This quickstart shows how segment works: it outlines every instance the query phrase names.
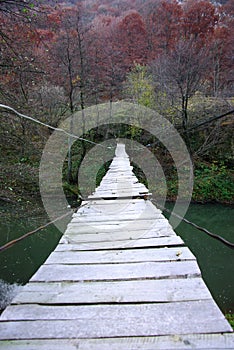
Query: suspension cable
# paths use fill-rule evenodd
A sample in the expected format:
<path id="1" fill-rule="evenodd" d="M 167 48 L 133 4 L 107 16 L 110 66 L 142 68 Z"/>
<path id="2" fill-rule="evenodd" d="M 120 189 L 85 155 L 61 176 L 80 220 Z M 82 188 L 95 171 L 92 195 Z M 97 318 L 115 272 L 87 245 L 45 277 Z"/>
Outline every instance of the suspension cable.
<path id="1" fill-rule="evenodd" d="M 39 120 L 21 113 L 11 107 L 6 105 L 0 104 L 0 108 L 4 109 L 10 112 L 12 112 L 20 117 L 24 118 L 46 127 L 55 131 L 58 131 L 63 133 L 70 137 L 72 137 L 88 143 L 94 144 L 109 149 L 113 147 L 108 146 L 104 146 L 101 144 L 78 136 L 68 132 L 61 128 L 57 128 L 43 122 L 39 121 Z M 219 235 L 215 234 L 204 228 L 196 224 L 167 209 L 159 204 L 153 199 L 151 199 L 151 202 L 154 202 L 161 210 L 165 211 L 174 216 L 178 218 L 188 224 L 205 233 L 211 237 L 215 239 L 220 241 L 227 246 L 232 249 L 234 249 L 234 243 L 230 242 Z M 50 222 L 45 225 L 41 226 L 34 230 L 14 240 L 9 242 L 1 247 L 0 248 L 0 252 L 1 252 L 9 248 L 16 243 L 48 226 L 57 221 L 71 214 L 69 212 L 57 218 Z M 229 114 L 231 113 L 226 113 Z M 213 118 L 216 119 L 218 118 Z"/>
<path id="2" fill-rule="evenodd" d="M 100 143 L 97 143 L 93 141 L 83 138 L 68 132 L 65 130 L 61 128 L 57 128 L 50 125 L 39 120 L 21 113 L 11 107 L 6 105 L 0 104 L 0 108 L 7 110 L 8 112 L 12 112 L 18 116 L 34 122 L 55 131 L 61 132 L 65 134 L 70 137 L 72 137 L 79 140 L 84 141 L 91 144 L 100 146 L 101 147 L 111 149 L 113 148 L 110 146 L 105 146 Z"/>

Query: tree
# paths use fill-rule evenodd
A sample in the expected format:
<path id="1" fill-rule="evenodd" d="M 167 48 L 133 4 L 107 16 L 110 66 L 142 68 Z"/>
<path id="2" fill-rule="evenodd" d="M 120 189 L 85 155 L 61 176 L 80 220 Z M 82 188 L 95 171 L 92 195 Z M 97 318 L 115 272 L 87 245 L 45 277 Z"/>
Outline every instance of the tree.
<path id="1" fill-rule="evenodd" d="M 180 29 L 182 18 L 182 9 L 180 4 L 175 0 L 169 1 L 161 0 L 152 7 L 146 17 L 147 29 L 148 40 L 149 48 L 149 54 L 151 58 L 155 58 L 161 53 L 168 53 L 174 47 L 178 40 L 180 36 Z"/>
<path id="2" fill-rule="evenodd" d="M 154 107 L 154 90 L 153 86 L 152 77 L 148 74 L 147 67 L 139 64 L 136 64 L 132 70 L 127 74 L 127 78 L 125 84 L 124 83 L 126 96 L 135 102 L 135 103 L 140 104 L 147 107 L 152 108 Z"/>
<path id="3" fill-rule="evenodd" d="M 200 1 L 194 0 L 189 0 L 184 3 L 183 10 L 183 23 L 182 21 L 183 34 L 186 39 L 190 39 L 192 38 L 196 39 L 200 39 L 202 43 L 207 42 L 212 35 L 219 18 L 218 14 L 217 14 L 215 6 L 209 1 L 199 0 Z"/>
<path id="4" fill-rule="evenodd" d="M 1 30 L 3 34 L 1 37 L 0 60 L 0 70 L 1 74 L 0 89 L 1 102 L 21 110 L 26 113 L 32 112 L 32 107 L 34 100 L 32 100 L 31 91 L 36 84 L 39 87 L 45 75 L 45 68 L 44 64 L 37 55 L 37 33 L 30 23 L 26 23 L 17 17 L 3 16 L 1 13 Z M 33 133 L 37 133 L 36 129 L 26 121 L 22 119 L 16 121 L 12 119 L 9 123 L 8 128 L 5 124 L 6 129 L 20 147 L 19 156 L 22 157 L 29 153 L 29 141 Z M 13 130 L 10 125 L 12 123 L 15 125 Z"/>
<path id="5" fill-rule="evenodd" d="M 114 98 L 118 98 L 121 88 L 121 84 L 124 80 L 126 72 L 126 66 L 122 56 L 122 52 L 119 47 L 120 43 L 117 41 L 116 34 L 118 22 L 118 19 L 111 16 L 98 16 L 92 24 L 89 41 L 90 39 L 89 63 L 91 68 L 90 70 L 91 90 L 95 96 L 95 101 L 102 100 L 112 102 Z"/>
<path id="6" fill-rule="evenodd" d="M 146 63 L 147 59 L 147 41 L 146 30 L 144 22 L 140 14 L 136 11 L 129 11 L 121 17 L 117 23 L 115 30 L 114 43 L 115 52 L 116 51 L 121 53 L 122 60 L 125 66 L 127 71 L 137 63 L 142 64 Z"/>
<path id="7" fill-rule="evenodd" d="M 71 118 L 70 127 L 70 132 L 73 133 L 73 114 L 78 110 L 84 110 L 85 106 L 85 97 L 88 90 L 88 68 L 86 50 L 86 36 L 87 30 L 83 22 L 82 11 L 82 7 L 78 6 L 71 8 L 60 8 L 52 13 L 49 14 L 49 20 L 53 25 L 56 31 L 56 35 L 54 41 L 51 46 L 51 61 L 55 74 L 51 75 L 51 81 L 56 84 L 64 88 Z M 73 139 L 69 138 L 68 143 L 68 183 L 77 183 L 77 179 L 73 175 L 72 152 L 71 148 Z M 81 159 L 85 156 L 86 148 L 85 143 L 83 142 Z M 85 119 L 83 119 L 83 131 L 85 127 Z"/>
<path id="8" fill-rule="evenodd" d="M 233 92 L 233 76 L 231 73 L 233 70 L 233 54 L 234 39 L 232 34 L 234 29 L 234 20 L 233 13 L 230 7 L 219 7 L 219 20 L 216 26 L 212 37 L 210 43 L 210 51 L 212 59 L 210 67 L 209 80 L 211 84 L 210 93 L 212 93 L 214 97 L 223 96 L 232 96 Z"/>
<path id="9" fill-rule="evenodd" d="M 19 16 L 23 17 L 34 9 L 35 5 L 39 4 L 37 0 L 31 1 L 33 0 L 0 0 L 1 7 L 0 8 L 0 12 L 4 13 L 6 15 L 10 15 Z"/>
<path id="10" fill-rule="evenodd" d="M 197 46 L 193 39 L 188 41 L 180 41 L 172 52 L 168 55 L 161 56 L 159 60 L 154 61 L 152 65 L 152 70 L 157 88 L 165 92 L 166 96 L 173 101 L 181 101 L 177 105 L 180 112 L 183 130 L 186 132 L 188 128 L 188 104 L 189 100 L 201 86 L 204 82 L 206 77 L 205 72 L 207 71 L 207 67 L 209 63 L 209 57 L 207 48 L 201 48 Z"/>

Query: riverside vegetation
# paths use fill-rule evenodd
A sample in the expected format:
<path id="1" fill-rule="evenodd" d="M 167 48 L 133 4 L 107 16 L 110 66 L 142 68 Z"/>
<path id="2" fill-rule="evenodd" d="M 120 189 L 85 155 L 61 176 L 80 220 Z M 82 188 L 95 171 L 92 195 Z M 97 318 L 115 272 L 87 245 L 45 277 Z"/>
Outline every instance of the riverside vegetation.
<path id="1" fill-rule="evenodd" d="M 191 155 L 194 168 L 194 187 L 192 201 L 199 203 L 215 202 L 233 206 L 234 191 L 233 152 L 233 82 L 230 76 L 233 66 L 232 58 L 234 17 L 232 1 L 191 0 L 187 1 L 151 0 L 126 1 L 122 0 L 48 1 L 27 0 L 23 1 L 2 1 L 0 12 L 0 40 L 1 46 L 0 69 L 0 102 L 57 128 L 59 123 L 74 113 L 87 107 L 113 101 L 126 100 L 153 109 L 169 120 L 183 137 Z M 43 212 L 39 188 L 39 165 L 44 146 L 51 133 L 48 129 L 0 108 L 1 125 L 0 134 L 0 199 L 2 203 L 12 203 L 16 210 L 21 210 L 30 215 Z M 141 129 L 122 125 L 118 130 L 100 127 L 82 136 L 98 143 L 114 136 L 128 138 L 150 147 L 150 151 L 156 155 L 163 169 L 167 182 L 167 201 L 175 201 L 178 189 L 177 173 L 170 155 L 158 141 Z M 77 204 L 82 189 L 78 188 L 77 171 L 91 145 L 77 141 L 68 152 L 63 171 L 63 183 L 66 196 Z M 108 163 L 99 170 L 96 180 L 98 184 L 107 169 Z M 141 170 L 134 164 L 136 173 L 143 182 L 147 182 Z M 86 170 L 91 172 L 93 166 L 90 161 Z"/>

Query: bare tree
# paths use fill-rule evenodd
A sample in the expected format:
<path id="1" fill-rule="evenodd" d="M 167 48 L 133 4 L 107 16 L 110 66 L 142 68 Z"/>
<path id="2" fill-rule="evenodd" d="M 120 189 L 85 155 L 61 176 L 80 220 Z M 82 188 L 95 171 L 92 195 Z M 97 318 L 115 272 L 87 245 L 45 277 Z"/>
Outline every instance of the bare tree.
<path id="1" fill-rule="evenodd" d="M 180 113 L 181 117 L 182 126 L 185 132 L 187 131 L 189 122 L 188 111 L 188 104 L 189 100 L 202 86 L 206 79 L 206 72 L 209 62 L 208 48 L 199 46 L 193 40 L 185 41 L 181 40 L 172 52 L 167 55 L 162 56 L 157 60 L 152 63 L 151 68 L 153 75 L 156 88 L 160 89 L 167 97 L 173 101 L 176 101 L 177 108 Z"/>

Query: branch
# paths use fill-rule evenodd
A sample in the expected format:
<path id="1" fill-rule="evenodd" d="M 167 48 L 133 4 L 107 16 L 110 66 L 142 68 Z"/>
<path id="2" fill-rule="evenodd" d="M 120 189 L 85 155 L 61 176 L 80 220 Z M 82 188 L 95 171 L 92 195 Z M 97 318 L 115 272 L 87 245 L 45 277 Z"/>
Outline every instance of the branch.
<path id="1" fill-rule="evenodd" d="M 234 113 L 234 110 L 230 110 L 232 111 L 229 111 L 221 115 L 210 118 L 209 119 L 204 121 L 197 124 L 196 124 L 187 130 L 186 132 L 189 132 L 204 125 L 205 125 L 217 120 L 232 114 Z"/>
<path id="2" fill-rule="evenodd" d="M 53 126 L 40 121 L 34 118 L 23 114 L 11 107 L 6 105 L 0 104 L 0 109 L 2 109 L 8 112 L 15 114 L 20 117 L 31 121 L 46 127 L 52 130 L 53 130 L 64 133 L 66 135 L 70 137 L 72 137 L 78 140 L 84 141 L 91 144 L 101 146 L 99 147 L 107 148 L 111 148 L 111 146 L 105 146 L 100 143 L 97 143 L 93 141 L 83 138 L 68 132 L 66 130 L 59 128 L 53 127 Z"/>

